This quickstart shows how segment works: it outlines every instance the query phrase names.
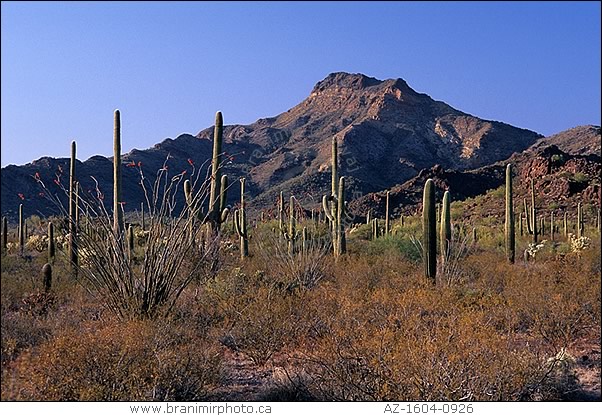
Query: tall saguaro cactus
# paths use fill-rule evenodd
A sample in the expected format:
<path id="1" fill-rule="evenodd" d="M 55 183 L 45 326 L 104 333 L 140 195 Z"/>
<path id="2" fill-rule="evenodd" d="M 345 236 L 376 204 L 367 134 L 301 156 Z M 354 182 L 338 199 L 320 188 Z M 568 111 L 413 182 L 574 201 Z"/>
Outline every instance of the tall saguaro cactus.
<path id="1" fill-rule="evenodd" d="M 451 238 L 451 224 L 450 201 L 450 194 L 448 190 L 444 192 L 442 207 L 441 212 L 440 240 L 441 248 L 441 255 L 442 263 L 446 263 L 445 262 L 449 254 L 449 250 Z"/>
<path id="2" fill-rule="evenodd" d="M 386 194 L 386 207 L 385 212 L 386 210 L 385 217 L 385 235 L 389 235 L 390 231 L 390 221 L 389 214 L 390 216 L 389 205 L 389 199 L 390 191 L 387 191 Z"/>
<path id="3" fill-rule="evenodd" d="M 48 261 L 50 264 L 54 264 L 56 251 L 54 233 L 54 226 L 52 222 L 48 222 Z"/>
<path id="4" fill-rule="evenodd" d="M 294 214 L 294 196 L 291 196 L 289 203 L 289 223 L 288 230 L 284 230 L 283 234 L 288 243 L 288 251 L 289 255 L 293 255 L 295 252 L 295 243 L 298 238 L 300 234 L 296 230 L 296 222 Z"/>
<path id="5" fill-rule="evenodd" d="M 568 236 L 568 212 L 565 211 L 563 217 L 563 235 L 566 239 Z"/>
<path id="6" fill-rule="evenodd" d="M 24 250 L 25 238 L 24 218 L 23 217 L 23 204 L 19 204 L 19 222 L 18 231 L 19 249 L 20 255 L 23 255 Z"/>
<path id="7" fill-rule="evenodd" d="M 120 111 L 115 109 L 114 114 L 114 125 L 113 148 L 114 152 L 113 165 L 113 227 L 116 238 L 121 238 L 124 230 L 123 213 L 120 202 L 122 197 L 121 192 L 122 187 L 121 166 L 121 124 Z"/>
<path id="8" fill-rule="evenodd" d="M 372 230 L 372 240 L 374 240 L 378 239 L 379 235 L 378 219 L 377 218 L 373 218 L 371 222 Z"/>
<path id="9" fill-rule="evenodd" d="M 345 190 L 344 177 L 338 178 L 338 155 L 337 140 L 334 136 L 332 139 L 332 153 L 331 162 L 332 166 L 331 187 L 331 196 L 323 196 L 323 209 L 327 219 L 329 221 L 332 234 L 333 246 L 333 251 L 336 258 L 346 252 L 346 244 L 343 218 L 345 214 Z"/>
<path id="10" fill-rule="evenodd" d="M 505 212 L 505 241 L 506 255 L 510 263 L 514 263 L 515 259 L 515 227 L 513 203 L 512 171 L 512 165 L 508 164 L 506 167 Z"/>
<path id="11" fill-rule="evenodd" d="M 535 202 L 535 198 L 534 181 L 531 177 L 530 186 L 531 184 L 531 204 L 532 202 L 531 211 L 531 219 L 530 217 L 531 225 L 532 229 L 531 229 L 533 237 L 533 243 L 537 245 L 538 239 L 538 232 L 537 216 Z"/>
<path id="12" fill-rule="evenodd" d="M 580 238 L 583 236 L 584 230 L 583 214 L 582 209 L 581 202 L 579 202 L 577 208 L 577 237 Z"/>
<path id="13" fill-rule="evenodd" d="M 209 207 L 209 215 L 208 219 L 210 232 L 214 234 L 218 232 L 221 224 L 227 220 L 229 210 L 226 206 L 227 200 L 227 177 L 221 173 L 222 150 L 223 136 L 223 120 L 222 113 L 218 111 L 215 118 L 211 179 Z"/>
<path id="14" fill-rule="evenodd" d="M 70 269 L 73 276 L 77 276 L 77 266 L 78 262 L 77 247 L 77 210 L 78 204 L 77 199 L 78 197 L 76 175 L 76 142 L 72 140 L 71 147 L 70 172 L 69 187 L 69 247 Z"/>
<path id="15" fill-rule="evenodd" d="M 240 178 L 241 196 L 241 207 L 234 212 L 234 219 L 235 229 L 240 239 L 240 246 L 241 260 L 248 256 L 248 235 L 246 218 L 245 205 L 244 195 L 245 191 L 245 178 Z"/>
<path id="16" fill-rule="evenodd" d="M 5 253 L 7 252 L 8 236 L 8 226 L 7 217 L 3 217 L 2 220 L 2 252 Z"/>
<path id="17" fill-rule="evenodd" d="M 135 248 L 134 239 L 134 229 L 132 224 L 129 224 L 127 231 L 128 252 L 129 253 L 130 259 L 133 259 L 134 253 L 134 246 Z"/>
<path id="18" fill-rule="evenodd" d="M 434 285 L 436 282 L 436 268 L 437 264 L 436 251 L 436 217 L 435 194 L 434 183 L 432 179 L 428 179 L 425 184 L 423 196 L 423 210 L 422 214 L 423 230 L 423 256 L 425 268 L 425 276 L 431 280 Z"/>

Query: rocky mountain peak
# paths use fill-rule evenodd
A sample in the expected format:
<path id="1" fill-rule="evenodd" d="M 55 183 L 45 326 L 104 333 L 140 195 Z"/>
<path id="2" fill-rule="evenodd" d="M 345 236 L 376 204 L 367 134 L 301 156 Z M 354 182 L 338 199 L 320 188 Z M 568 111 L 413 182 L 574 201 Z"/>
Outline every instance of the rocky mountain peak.
<path id="1" fill-rule="evenodd" d="M 318 94 L 328 89 L 343 89 L 360 90 L 379 85 L 384 81 L 358 73 L 354 74 L 343 72 L 336 72 L 330 74 L 324 79 L 318 82 L 312 90 L 312 94 Z"/>

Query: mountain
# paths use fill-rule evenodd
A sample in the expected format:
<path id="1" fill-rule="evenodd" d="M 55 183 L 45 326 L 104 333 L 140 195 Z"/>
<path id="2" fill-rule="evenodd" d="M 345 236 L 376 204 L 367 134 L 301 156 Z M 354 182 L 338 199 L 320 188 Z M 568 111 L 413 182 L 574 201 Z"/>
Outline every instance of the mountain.
<path id="1" fill-rule="evenodd" d="M 551 136 L 539 139 L 533 146 L 533 148 L 540 149 L 551 145 L 555 145 L 561 150 L 566 153 L 577 155 L 581 155 L 594 154 L 601 155 L 601 147 L 602 143 L 601 130 L 601 126 L 587 125 L 572 128 Z"/>
<path id="2" fill-rule="evenodd" d="M 443 192 L 449 189 L 452 201 L 463 200 L 485 195 L 479 202 L 473 201 L 463 215 L 466 219 L 476 215 L 486 214 L 500 217 L 504 215 L 503 193 L 487 194 L 505 185 L 505 168 L 508 163 L 512 164 L 515 178 L 513 190 L 516 204 L 524 198 L 530 200 L 530 179 L 533 178 L 538 210 L 542 214 L 547 215 L 552 211 L 565 210 L 572 211 L 572 215 L 578 202 L 592 209 L 602 205 L 602 195 L 600 179 L 602 171 L 602 160 L 599 154 L 582 155 L 566 153 L 553 144 L 540 147 L 534 147 L 519 153 L 515 153 L 508 159 L 477 169 L 462 171 L 446 169 L 439 165 L 421 171 L 418 175 L 403 183 L 388 189 L 393 217 L 420 214 L 422 207 L 423 188 L 427 179 L 434 179 L 437 200 L 442 200 Z M 357 223 L 371 211 L 373 217 L 383 218 L 386 211 L 386 191 L 367 194 L 350 202 L 349 208 L 358 218 Z M 522 205 L 516 205 L 516 212 L 522 211 Z"/>
<path id="3" fill-rule="evenodd" d="M 224 168 L 234 186 L 228 198 L 232 204 L 238 199 L 236 178 L 247 177 L 247 188 L 254 208 L 272 207 L 279 190 L 294 194 L 306 205 L 317 205 L 321 197 L 330 187 L 330 156 L 331 140 L 334 135 L 339 141 L 340 174 L 348 176 L 349 198 L 356 199 L 366 194 L 387 189 L 413 178 L 423 170 L 438 165 L 447 170 L 463 171 L 480 168 L 505 159 L 528 148 L 542 139 L 540 134 L 496 121 L 483 120 L 415 91 L 402 79 L 379 80 L 363 74 L 332 73 L 316 84 L 308 97 L 296 106 L 275 117 L 260 119 L 251 125 L 231 125 L 224 128 L 224 149 L 230 161 Z M 185 134 L 173 139 L 167 139 L 149 149 L 132 151 L 123 156 L 125 210 L 135 210 L 144 197 L 138 185 L 140 178 L 138 170 L 127 165 L 142 163 L 147 178 L 151 179 L 166 160 L 170 172 L 191 171 L 190 159 L 197 167 L 210 157 L 213 128 L 206 128 L 194 136 Z M 33 177 L 37 174 L 51 186 L 57 172 L 65 182 L 69 160 L 45 157 L 23 166 L 6 166 L 1 173 L 1 212 L 14 219 L 19 203 L 24 203 L 25 215 L 57 213 L 46 201 Z M 96 156 L 77 165 L 79 179 L 85 192 L 94 192 L 95 183 L 90 177 L 95 177 L 107 200 L 112 198 L 111 158 Z"/>

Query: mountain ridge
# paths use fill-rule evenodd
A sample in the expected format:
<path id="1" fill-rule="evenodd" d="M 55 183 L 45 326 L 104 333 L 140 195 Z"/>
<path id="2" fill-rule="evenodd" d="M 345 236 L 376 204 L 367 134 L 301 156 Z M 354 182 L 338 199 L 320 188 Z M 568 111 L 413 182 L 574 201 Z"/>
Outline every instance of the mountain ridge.
<path id="1" fill-rule="evenodd" d="M 330 145 L 333 135 L 338 139 L 340 152 L 340 173 L 348 177 L 349 197 L 380 191 L 405 182 L 426 169 L 439 165 L 446 169 L 469 170 L 489 165 L 526 150 L 544 139 L 541 134 L 497 121 L 484 120 L 456 109 L 423 93 L 416 92 L 402 78 L 381 80 L 364 75 L 335 72 L 316 83 L 307 97 L 297 105 L 273 117 L 261 118 L 252 124 L 224 126 L 224 148 L 228 161 L 224 168 L 232 183 L 239 177 L 246 177 L 251 207 L 262 208 L 272 206 L 278 191 L 308 194 L 305 203 L 317 205 L 321 197 L 330 187 Z M 135 209 L 143 199 L 142 191 L 136 188 L 139 179 L 137 170 L 126 167 L 132 163 L 142 163 L 149 178 L 167 162 L 171 171 L 180 172 L 191 168 L 190 160 L 197 166 L 211 157 L 213 126 L 200 130 L 196 135 L 182 134 L 175 138 L 168 138 L 145 150 L 134 149 L 122 156 L 125 187 L 124 193 L 128 199 L 127 209 Z M 10 165 L 2 169 L 2 213 L 13 217 L 19 203 L 24 202 L 28 214 L 49 212 L 47 204 L 38 198 L 33 175 L 38 172 L 45 181 L 52 181 L 59 165 L 68 172 L 68 159 L 42 158 L 23 166 Z M 83 162 L 78 162 L 78 178 L 89 191 L 93 183 L 88 177 L 94 175 L 104 190 L 106 198 L 111 198 L 112 182 L 111 157 L 94 156 Z M 234 204 L 239 195 L 235 187 L 228 198 Z M 19 193 L 25 195 L 25 201 L 20 200 Z"/>

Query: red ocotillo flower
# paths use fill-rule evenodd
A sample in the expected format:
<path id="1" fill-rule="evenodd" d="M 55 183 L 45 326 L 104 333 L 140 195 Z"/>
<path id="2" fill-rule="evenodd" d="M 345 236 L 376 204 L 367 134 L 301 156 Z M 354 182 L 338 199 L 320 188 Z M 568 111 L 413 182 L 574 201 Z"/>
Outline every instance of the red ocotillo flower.
<path id="1" fill-rule="evenodd" d="M 192 159 L 190 158 L 188 158 L 188 162 L 192 167 L 194 164 L 194 163 Z"/>

